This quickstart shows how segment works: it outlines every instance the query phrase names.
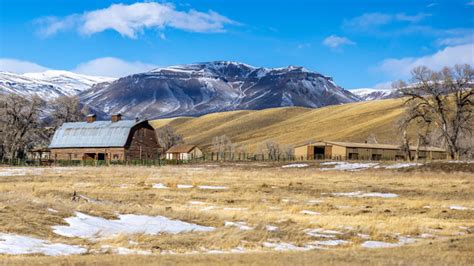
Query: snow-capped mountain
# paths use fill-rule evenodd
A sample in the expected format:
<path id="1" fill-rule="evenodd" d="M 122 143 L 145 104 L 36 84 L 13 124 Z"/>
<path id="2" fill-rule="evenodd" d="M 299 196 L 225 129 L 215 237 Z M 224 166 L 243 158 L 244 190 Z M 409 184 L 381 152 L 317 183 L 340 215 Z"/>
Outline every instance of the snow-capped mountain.
<path id="1" fill-rule="evenodd" d="M 8 72 L 0 72 L 0 93 L 12 93 L 24 96 L 29 96 L 36 95 L 45 100 L 53 99 L 57 97 L 66 95 L 69 96 L 76 95 L 83 91 L 91 88 L 95 84 L 105 82 L 110 82 L 114 80 L 113 78 L 82 75 L 66 71 L 53 70 L 49 70 L 44 72 L 34 73 L 16 74 Z"/>
<path id="2" fill-rule="evenodd" d="M 350 90 L 350 91 L 361 99 L 361 100 L 366 101 L 376 100 L 383 99 L 393 98 L 397 97 L 398 93 L 396 90 L 390 89 L 380 89 L 366 88 L 362 88 L 360 89 L 356 89 Z"/>
<path id="3" fill-rule="evenodd" d="M 360 100 L 357 96 L 335 84 L 331 78 L 318 73 L 309 71 L 301 67 L 290 66 L 283 68 L 259 68 L 237 62 L 218 61 L 185 65 L 181 65 L 155 69 L 145 73 L 136 74 L 121 78 L 109 84 L 99 84 L 80 94 L 82 101 L 91 106 L 107 113 L 119 112 L 126 116 L 131 117 L 138 115 L 151 118 L 160 117 L 185 116 L 195 116 L 215 112 L 233 110 L 251 109 L 255 110 L 275 107 L 288 106 L 319 107 L 329 105 L 354 102 Z"/>

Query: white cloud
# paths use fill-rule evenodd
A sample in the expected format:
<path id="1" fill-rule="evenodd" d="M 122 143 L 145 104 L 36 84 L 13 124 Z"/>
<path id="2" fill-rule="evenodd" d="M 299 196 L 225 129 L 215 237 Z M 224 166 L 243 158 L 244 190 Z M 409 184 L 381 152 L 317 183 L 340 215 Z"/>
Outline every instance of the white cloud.
<path id="1" fill-rule="evenodd" d="M 324 39 L 323 44 L 331 48 L 337 48 L 343 45 L 355 45 L 355 42 L 352 41 L 345 37 L 341 37 L 334 35 L 332 35 Z"/>
<path id="2" fill-rule="evenodd" d="M 419 13 L 415 15 L 409 15 L 402 13 L 391 14 L 375 12 L 376 13 L 365 13 L 362 15 L 346 21 L 344 23 L 344 27 L 349 28 L 360 31 L 363 30 L 369 30 L 384 25 L 394 22 L 403 22 L 416 23 L 431 15 L 424 13 Z"/>
<path id="3" fill-rule="evenodd" d="M 414 67 L 421 66 L 426 66 L 434 70 L 438 70 L 446 66 L 450 67 L 456 64 L 469 64 L 474 65 L 474 44 L 464 44 L 466 45 L 450 46 L 445 48 L 433 54 L 421 57 L 409 57 L 397 59 L 386 59 L 379 65 L 378 69 L 395 78 L 406 78 L 410 76 L 410 72 Z"/>
<path id="4" fill-rule="evenodd" d="M 43 71 L 48 70 L 48 68 L 32 62 L 14 59 L 2 58 L 0 58 L 0 71 L 4 71 L 9 72 L 21 74 L 29 72 L 39 72 Z"/>
<path id="5" fill-rule="evenodd" d="M 82 14 L 73 14 L 63 18 L 51 17 L 42 18 L 36 21 L 41 25 L 39 33 L 45 36 L 49 36 L 63 30 L 74 29 L 78 30 L 81 34 L 90 35 L 108 30 L 113 30 L 126 37 L 135 38 L 146 29 L 153 29 L 162 30 L 168 27 L 193 32 L 223 32 L 226 24 L 236 24 L 234 21 L 213 11 L 203 12 L 197 11 L 192 9 L 188 11 L 179 11 L 171 4 L 151 2 L 139 2 L 130 5 L 120 4 L 113 4 L 107 8 L 90 11 Z"/>
<path id="6" fill-rule="evenodd" d="M 75 68 L 69 71 L 74 72 L 74 73 L 96 76 L 117 77 L 115 78 L 126 76 L 132 74 L 146 72 L 158 67 L 157 65 L 144 63 L 139 61 L 126 61 L 118 58 L 110 57 L 103 57 L 101 58 L 97 58 L 93 60 L 78 64 Z M 43 72 L 52 68 L 45 67 L 32 62 L 14 59 L 0 58 L 0 71 L 5 71 L 20 74 L 35 72 Z"/>
<path id="7" fill-rule="evenodd" d="M 462 35 L 464 36 L 449 37 L 442 39 L 438 39 L 436 42 L 437 45 L 444 46 L 452 46 L 464 44 L 474 43 L 474 32 L 469 33 L 471 34 Z"/>
<path id="8" fill-rule="evenodd" d="M 122 60 L 122 59 L 111 57 L 102 57 L 104 58 L 99 58 L 83 63 L 79 64 L 72 72 L 88 75 L 100 76 L 117 77 L 122 77 L 127 75 L 149 71 L 153 69 L 159 67 L 152 64 L 143 63 L 138 61 L 131 62 Z"/>

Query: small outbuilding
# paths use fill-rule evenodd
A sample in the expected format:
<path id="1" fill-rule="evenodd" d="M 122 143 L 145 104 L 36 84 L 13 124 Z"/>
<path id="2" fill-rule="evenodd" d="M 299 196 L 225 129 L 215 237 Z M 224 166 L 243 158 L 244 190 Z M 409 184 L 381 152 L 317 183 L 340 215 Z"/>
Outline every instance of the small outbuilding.
<path id="1" fill-rule="evenodd" d="M 195 145 L 183 144 L 179 144 L 170 148 L 166 153 L 166 159 L 169 160 L 190 160 L 195 159 L 202 158 L 203 154 L 201 150 Z"/>
<path id="2" fill-rule="evenodd" d="M 149 160 L 158 159 L 161 151 L 154 129 L 147 120 L 122 120 L 120 114 L 112 116 L 111 120 L 107 121 L 96 121 L 96 115 L 89 115 L 86 122 L 72 122 L 64 123 L 61 127 L 56 130 L 51 143 L 49 147 L 51 151 L 51 159 L 58 160 L 77 160 L 116 161 L 141 160 Z"/>
<path id="3" fill-rule="evenodd" d="M 296 159 L 304 160 L 323 159 L 356 160 L 403 160 L 407 159 L 404 151 L 402 151 L 398 145 L 384 144 L 357 143 L 351 142 L 321 141 L 298 146 L 297 146 L 294 153 Z M 413 159 L 416 152 L 418 152 L 418 158 L 430 160 L 445 159 L 447 158 L 447 154 L 446 150 L 438 147 L 421 146 L 417 148 L 416 146 L 410 146 L 410 152 Z"/>

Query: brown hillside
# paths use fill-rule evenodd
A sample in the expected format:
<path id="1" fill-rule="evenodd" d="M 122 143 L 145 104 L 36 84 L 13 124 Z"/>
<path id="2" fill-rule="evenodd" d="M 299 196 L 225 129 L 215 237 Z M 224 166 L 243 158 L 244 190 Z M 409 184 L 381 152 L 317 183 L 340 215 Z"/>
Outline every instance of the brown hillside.
<path id="1" fill-rule="evenodd" d="M 315 140 L 364 141 L 372 132 L 376 135 L 379 142 L 388 143 L 398 143 L 399 138 L 396 123 L 403 112 L 402 99 L 384 100 L 356 103 L 313 109 L 297 107 L 276 108 L 256 111 L 236 111 L 216 113 L 194 118 L 190 117 L 184 117 L 154 120 L 151 124 L 156 128 L 169 124 L 180 134 L 184 136 L 186 142 L 200 145 L 205 148 L 210 146 L 213 137 L 225 134 L 231 138 L 234 143 L 247 145 L 252 151 L 258 144 L 268 139 L 272 139 L 282 144 L 290 144 L 295 145 L 303 143 L 309 140 Z"/>

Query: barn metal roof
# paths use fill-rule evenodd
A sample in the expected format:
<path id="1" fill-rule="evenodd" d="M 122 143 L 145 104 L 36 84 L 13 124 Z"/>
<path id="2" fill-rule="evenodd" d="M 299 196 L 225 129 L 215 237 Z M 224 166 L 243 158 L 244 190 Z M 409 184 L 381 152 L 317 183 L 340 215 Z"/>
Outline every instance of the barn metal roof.
<path id="1" fill-rule="evenodd" d="M 49 148 L 72 148 L 95 147 L 124 147 L 127 141 L 131 128 L 136 125 L 148 121 L 124 120 L 115 122 L 109 121 L 96 121 L 91 123 L 85 122 L 74 122 L 64 123 L 61 127 L 56 130 Z"/>

